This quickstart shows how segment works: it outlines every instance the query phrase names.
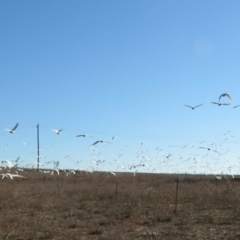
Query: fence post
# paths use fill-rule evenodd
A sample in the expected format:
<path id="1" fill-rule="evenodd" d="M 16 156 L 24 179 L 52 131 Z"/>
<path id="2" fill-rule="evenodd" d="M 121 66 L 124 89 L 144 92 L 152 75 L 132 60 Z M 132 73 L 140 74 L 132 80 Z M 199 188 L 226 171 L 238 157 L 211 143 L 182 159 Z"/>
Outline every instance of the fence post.
<path id="1" fill-rule="evenodd" d="M 179 183 L 178 178 L 177 176 L 176 185 L 176 190 L 175 203 L 175 208 L 173 212 L 176 213 L 177 212 L 178 200 L 178 181 Z"/>

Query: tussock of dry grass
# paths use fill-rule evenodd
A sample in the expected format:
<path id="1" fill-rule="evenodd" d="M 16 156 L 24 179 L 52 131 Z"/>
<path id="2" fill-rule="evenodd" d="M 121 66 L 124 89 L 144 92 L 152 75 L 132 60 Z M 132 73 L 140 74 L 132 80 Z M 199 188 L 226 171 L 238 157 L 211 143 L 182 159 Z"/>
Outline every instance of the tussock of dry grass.
<path id="1" fill-rule="evenodd" d="M 178 203 L 177 213 L 173 213 L 175 202 L 176 176 L 141 174 L 137 174 L 134 178 L 133 174 L 117 174 L 117 178 L 107 173 L 79 173 L 75 176 L 56 175 L 52 176 L 34 172 L 28 172 L 25 179 L 5 179 L 0 182 L 0 239 L 76 239 L 240 239 L 240 183 L 229 180 L 216 182 L 214 178 L 198 180 L 193 177 L 179 180 Z"/>

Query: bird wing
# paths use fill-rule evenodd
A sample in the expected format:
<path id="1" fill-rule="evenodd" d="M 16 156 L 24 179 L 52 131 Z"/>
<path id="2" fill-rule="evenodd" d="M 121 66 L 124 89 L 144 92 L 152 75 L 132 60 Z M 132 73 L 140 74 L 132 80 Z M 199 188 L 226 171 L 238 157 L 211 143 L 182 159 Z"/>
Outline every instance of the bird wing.
<path id="1" fill-rule="evenodd" d="M 96 141 L 90 146 L 93 146 L 97 144 L 98 142 L 99 144 L 99 140 L 97 141 Z"/>
<path id="2" fill-rule="evenodd" d="M 185 105 L 184 103 L 184 106 L 188 107 L 193 108 L 193 107 L 189 105 Z"/>
<path id="3" fill-rule="evenodd" d="M 214 102 L 210 102 L 213 104 L 218 104 L 220 103 Z"/>
<path id="4" fill-rule="evenodd" d="M 224 93 L 220 95 L 219 98 L 219 102 L 221 98 L 221 97 L 225 97 L 226 96 L 230 99 L 232 100 L 232 98 L 228 93 Z"/>
<path id="5" fill-rule="evenodd" d="M 227 97 L 232 100 L 232 97 L 228 94 L 226 94 Z"/>
<path id="6" fill-rule="evenodd" d="M 236 108 L 240 106 L 240 104 L 235 106 L 232 108 Z"/>
<path id="7" fill-rule="evenodd" d="M 202 106 L 204 103 L 201 104 L 194 107 L 196 108 L 197 107 L 198 107 Z"/>
<path id="8" fill-rule="evenodd" d="M 18 123 L 12 128 L 11 132 L 12 131 L 16 130 L 17 126 L 18 128 L 19 123 Z"/>
<path id="9" fill-rule="evenodd" d="M 11 176 L 13 177 L 22 178 L 27 178 L 21 175 L 15 175 L 17 174 Z"/>
<path id="10" fill-rule="evenodd" d="M 221 105 L 230 105 L 230 103 L 221 103 Z"/>
<path id="11" fill-rule="evenodd" d="M 11 168 L 13 167 L 13 163 L 11 161 L 7 160 L 6 160 L 8 164 L 8 167 Z"/>
<path id="12" fill-rule="evenodd" d="M 8 173 L 6 175 L 10 177 L 12 180 L 13 178 L 12 174 Z"/>
<path id="13" fill-rule="evenodd" d="M 50 129 L 56 133 L 60 133 L 63 129 L 57 130 L 59 129 Z"/>

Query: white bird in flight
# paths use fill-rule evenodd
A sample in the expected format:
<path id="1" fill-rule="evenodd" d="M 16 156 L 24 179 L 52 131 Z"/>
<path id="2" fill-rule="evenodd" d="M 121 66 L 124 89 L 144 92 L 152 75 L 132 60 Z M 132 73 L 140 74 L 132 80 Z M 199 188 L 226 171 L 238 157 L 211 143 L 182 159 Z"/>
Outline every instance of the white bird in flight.
<path id="1" fill-rule="evenodd" d="M 110 142 L 102 140 L 99 140 L 95 141 L 92 145 L 91 143 L 90 147 L 96 145 L 96 144 L 105 142 L 110 143 Z"/>
<path id="2" fill-rule="evenodd" d="M 19 124 L 18 122 L 12 129 L 7 129 L 5 127 L 5 131 L 6 130 L 10 133 L 13 134 L 17 128 Z"/>
<path id="3" fill-rule="evenodd" d="M 76 137 L 92 137 L 90 135 L 84 134 L 78 134 L 80 135 L 76 135 Z"/>
<path id="4" fill-rule="evenodd" d="M 220 103 L 220 99 L 223 97 L 228 97 L 231 101 L 232 99 L 232 98 L 228 93 L 224 93 L 219 96 L 219 101 Z"/>
<path id="5" fill-rule="evenodd" d="M 57 134 L 59 135 L 63 129 L 57 130 L 59 129 L 50 129 L 53 131 Z"/>
<path id="6" fill-rule="evenodd" d="M 190 108 L 193 110 L 198 107 L 202 106 L 203 104 L 202 102 L 202 104 L 194 106 L 187 105 L 183 105 Z"/>
<path id="7" fill-rule="evenodd" d="M 213 104 L 217 104 L 218 106 L 225 105 L 230 105 L 230 103 L 226 103 L 214 102 L 210 102 Z"/>
<path id="8" fill-rule="evenodd" d="M 19 164 L 17 163 L 16 165 L 17 160 L 18 161 L 20 157 L 14 161 L 6 160 L 3 160 L 2 163 L 4 163 L 4 162 L 8 164 L 8 166 L 6 166 L 10 169 L 15 167 Z M 13 162 L 14 162 L 16 163 L 14 164 Z"/>
<path id="9" fill-rule="evenodd" d="M 199 148 L 208 150 L 209 151 L 213 151 L 217 153 L 219 153 L 219 152 L 208 147 L 199 147 Z"/>
<path id="10" fill-rule="evenodd" d="M 6 177 L 10 177 L 11 179 L 16 178 L 27 178 L 25 177 L 17 174 L 13 174 L 7 173 L 5 174 L 0 174 L 2 175 L 2 179 L 4 179 Z"/>

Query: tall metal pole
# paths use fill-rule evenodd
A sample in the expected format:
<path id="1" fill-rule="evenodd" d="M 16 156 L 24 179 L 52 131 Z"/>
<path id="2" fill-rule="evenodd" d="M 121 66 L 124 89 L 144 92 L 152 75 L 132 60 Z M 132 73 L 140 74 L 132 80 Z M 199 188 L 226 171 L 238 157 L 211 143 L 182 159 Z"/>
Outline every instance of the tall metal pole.
<path id="1" fill-rule="evenodd" d="M 39 171 L 39 124 L 37 124 L 37 171 Z"/>

